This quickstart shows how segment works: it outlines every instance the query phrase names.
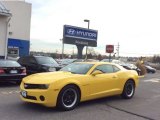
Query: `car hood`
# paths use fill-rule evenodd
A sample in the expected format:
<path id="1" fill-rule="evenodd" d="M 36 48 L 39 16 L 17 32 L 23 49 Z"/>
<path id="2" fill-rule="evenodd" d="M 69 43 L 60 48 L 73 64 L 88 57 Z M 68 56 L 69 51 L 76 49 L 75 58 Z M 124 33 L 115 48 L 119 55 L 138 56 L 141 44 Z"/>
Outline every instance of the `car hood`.
<path id="1" fill-rule="evenodd" d="M 40 73 L 34 74 L 24 78 L 23 81 L 23 82 L 33 84 L 49 84 L 55 81 L 60 80 L 71 77 L 73 77 L 82 76 L 78 74 L 73 74 L 70 72 L 59 71 L 57 72 L 50 72 Z"/>

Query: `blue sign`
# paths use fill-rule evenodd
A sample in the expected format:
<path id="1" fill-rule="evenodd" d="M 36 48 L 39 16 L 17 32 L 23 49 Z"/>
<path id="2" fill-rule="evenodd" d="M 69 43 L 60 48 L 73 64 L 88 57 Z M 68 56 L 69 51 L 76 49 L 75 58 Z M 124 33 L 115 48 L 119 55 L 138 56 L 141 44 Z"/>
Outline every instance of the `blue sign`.
<path id="1" fill-rule="evenodd" d="M 97 44 L 98 31 L 96 30 L 89 29 L 77 27 L 74 26 L 64 25 L 64 33 L 63 31 L 64 37 L 64 43 L 72 44 L 85 43 L 85 44 L 82 45 L 91 46 L 96 46 Z"/>

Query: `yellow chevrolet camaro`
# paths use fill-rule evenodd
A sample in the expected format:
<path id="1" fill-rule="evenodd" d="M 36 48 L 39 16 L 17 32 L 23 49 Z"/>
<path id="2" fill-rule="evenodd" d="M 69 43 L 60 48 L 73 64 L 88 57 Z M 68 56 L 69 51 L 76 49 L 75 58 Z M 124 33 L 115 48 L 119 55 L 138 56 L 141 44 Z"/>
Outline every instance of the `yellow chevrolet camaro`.
<path id="1" fill-rule="evenodd" d="M 81 63 L 73 63 L 61 69 L 60 71 L 56 72 L 40 73 L 31 75 L 27 77 L 25 77 L 21 83 L 20 88 L 21 98 L 23 101 L 41 104 L 50 107 L 58 106 L 57 107 L 63 110 L 69 110 L 73 109 L 77 106 L 79 102 L 100 98 L 108 96 L 116 95 L 120 95 L 124 98 L 129 99 L 133 97 L 135 90 L 139 82 L 139 78 L 137 72 L 132 70 L 127 70 L 124 68 L 118 65 L 110 63 L 102 62 L 85 62 Z"/>

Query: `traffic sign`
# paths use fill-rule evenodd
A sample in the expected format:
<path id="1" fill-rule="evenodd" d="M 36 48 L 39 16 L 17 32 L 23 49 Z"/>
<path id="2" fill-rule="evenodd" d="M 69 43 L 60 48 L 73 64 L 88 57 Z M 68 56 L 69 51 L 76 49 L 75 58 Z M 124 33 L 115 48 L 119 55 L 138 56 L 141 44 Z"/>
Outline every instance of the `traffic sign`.
<path id="1" fill-rule="evenodd" d="M 106 45 L 106 53 L 113 53 L 114 51 L 114 45 Z"/>

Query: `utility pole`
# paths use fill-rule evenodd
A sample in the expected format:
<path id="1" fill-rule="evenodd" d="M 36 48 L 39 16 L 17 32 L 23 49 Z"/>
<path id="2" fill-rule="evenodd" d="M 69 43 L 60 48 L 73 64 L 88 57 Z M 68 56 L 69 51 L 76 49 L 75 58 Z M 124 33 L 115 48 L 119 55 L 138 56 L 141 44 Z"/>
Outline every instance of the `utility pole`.
<path id="1" fill-rule="evenodd" d="M 117 46 L 116 44 L 117 48 L 116 51 L 117 49 L 117 57 L 119 60 L 119 52 L 120 46 L 119 41 Z"/>
<path id="2" fill-rule="evenodd" d="M 90 26 L 90 20 L 86 19 L 83 21 L 88 23 L 88 30 Z M 87 57 L 88 45 L 86 47 L 86 58 L 84 59 L 87 59 Z"/>
<path id="3" fill-rule="evenodd" d="M 64 43 L 63 38 L 59 40 L 62 41 L 62 58 L 63 60 L 64 52 Z"/>

